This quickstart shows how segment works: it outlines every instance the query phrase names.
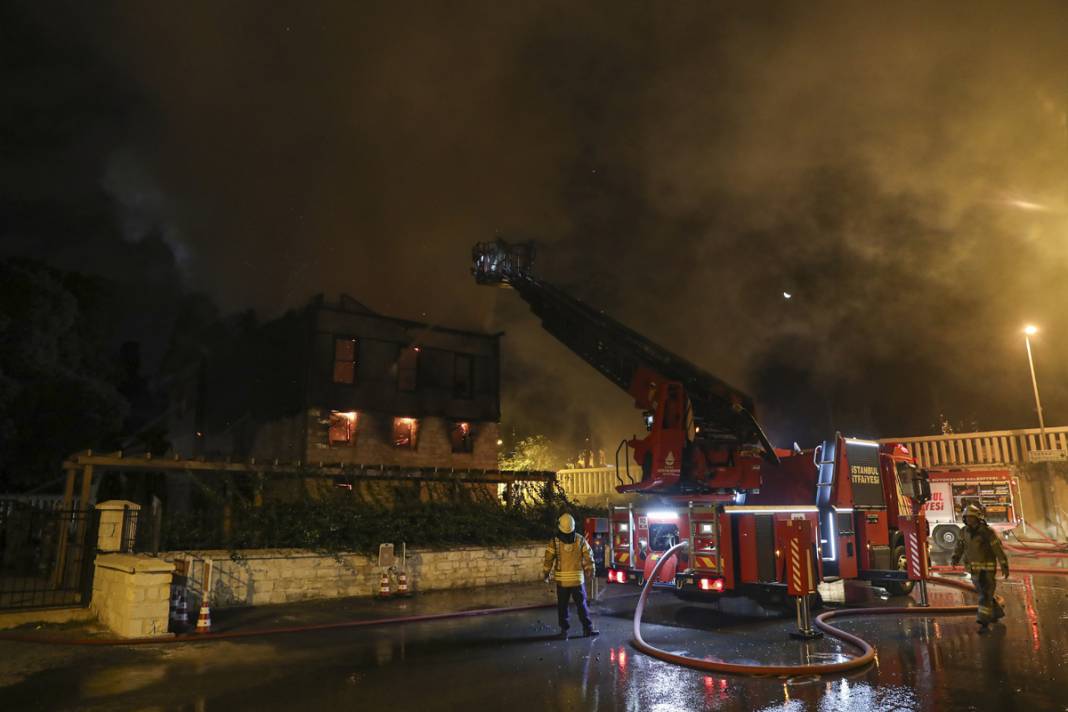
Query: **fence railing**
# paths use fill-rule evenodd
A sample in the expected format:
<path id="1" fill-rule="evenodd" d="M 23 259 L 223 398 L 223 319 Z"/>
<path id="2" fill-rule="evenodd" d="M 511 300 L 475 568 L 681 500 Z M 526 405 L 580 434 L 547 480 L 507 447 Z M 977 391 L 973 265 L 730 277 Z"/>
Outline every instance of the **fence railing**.
<path id="1" fill-rule="evenodd" d="M 64 496 L 60 494 L 6 494 L 0 493 L 0 515 L 17 506 L 28 506 L 40 510 L 54 511 L 62 509 L 81 510 L 80 497 L 74 496 L 69 507 L 64 507 Z"/>
<path id="2" fill-rule="evenodd" d="M 615 488 L 618 483 L 616 477 L 616 471 L 614 467 L 600 467 L 596 468 L 581 468 L 560 470 L 557 474 L 557 480 L 568 497 L 598 497 L 602 499 L 617 494 Z"/>
<path id="3" fill-rule="evenodd" d="M 34 506 L 26 501 L 2 499 L 0 503 L 0 610 L 44 607 L 88 605 L 91 591 L 91 570 L 97 534 L 97 512 L 93 510 L 61 509 Z"/>
<path id="4" fill-rule="evenodd" d="M 1068 426 L 1046 428 L 1044 441 L 1038 428 L 1028 429 L 887 438 L 879 439 L 883 443 L 899 443 L 907 446 L 922 467 L 950 467 L 975 468 L 985 466 L 1006 466 L 1030 463 L 1032 452 L 1050 450 L 1068 452 Z"/>

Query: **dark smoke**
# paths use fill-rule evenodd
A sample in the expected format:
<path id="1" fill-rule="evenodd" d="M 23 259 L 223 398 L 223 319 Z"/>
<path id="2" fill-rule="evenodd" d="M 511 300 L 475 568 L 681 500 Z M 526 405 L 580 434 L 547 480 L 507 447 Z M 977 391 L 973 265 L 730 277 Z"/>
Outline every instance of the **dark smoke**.
<path id="1" fill-rule="evenodd" d="M 129 89 L 145 104 L 99 174 L 131 231 L 153 224 L 192 288 L 205 289 L 230 309 L 251 306 L 273 314 L 320 291 L 347 291 L 384 313 L 454 325 L 507 330 L 505 420 L 523 430 L 545 432 L 573 447 L 589 429 L 609 447 L 640 425 L 626 398 L 540 331 L 514 294 L 475 288 L 467 273 L 470 245 L 498 234 L 541 237 L 542 274 L 756 396 L 775 441 L 808 443 L 837 429 L 871 437 L 928 432 L 944 418 L 985 428 L 1033 426 L 1035 419 L 1020 327 L 1029 320 L 1043 327 L 1035 349 L 1048 423 L 1068 418 L 1064 357 L 1068 350 L 1066 148 L 1068 141 L 1068 8 L 1060 3 L 729 4 L 411 3 L 266 4 L 233 2 L 183 6 L 132 4 L 31 13 L 40 33 L 64 24 L 91 45 L 108 81 Z"/>

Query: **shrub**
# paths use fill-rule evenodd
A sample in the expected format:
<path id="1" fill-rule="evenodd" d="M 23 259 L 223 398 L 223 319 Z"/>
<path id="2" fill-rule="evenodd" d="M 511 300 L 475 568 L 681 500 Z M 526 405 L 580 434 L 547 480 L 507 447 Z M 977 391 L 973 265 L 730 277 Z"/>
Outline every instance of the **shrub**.
<path id="1" fill-rule="evenodd" d="M 405 542 L 410 547 L 439 547 L 461 545 L 508 545 L 528 540 L 549 539 L 555 530 L 557 517 L 566 510 L 579 521 L 600 511 L 570 503 L 560 492 L 535 500 L 525 496 L 520 503 L 509 505 L 494 501 L 408 502 L 390 509 L 359 500 L 346 492 L 294 501 L 272 501 L 256 506 L 242 500 L 231 502 L 228 528 L 223 524 L 227 517 L 223 501 L 216 501 L 192 513 L 164 517 L 163 548 L 170 550 L 216 548 L 243 549 L 291 547 L 333 552 L 348 551 L 373 553 L 381 542 Z"/>

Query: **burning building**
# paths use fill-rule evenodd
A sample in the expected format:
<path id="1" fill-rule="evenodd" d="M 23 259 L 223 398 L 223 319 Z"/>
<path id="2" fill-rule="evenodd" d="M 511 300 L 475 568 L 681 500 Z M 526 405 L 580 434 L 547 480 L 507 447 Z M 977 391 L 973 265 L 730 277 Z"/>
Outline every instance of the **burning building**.
<path id="1" fill-rule="evenodd" d="M 203 357 L 199 366 L 176 386 L 174 415 L 169 429 L 175 451 L 200 456 L 376 467 L 496 470 L 499 421 L 499 335 L 470 332 L 380 315 L 345 294 L 335 303 L 316 296 L 307 306 L 249 330 Z"/>

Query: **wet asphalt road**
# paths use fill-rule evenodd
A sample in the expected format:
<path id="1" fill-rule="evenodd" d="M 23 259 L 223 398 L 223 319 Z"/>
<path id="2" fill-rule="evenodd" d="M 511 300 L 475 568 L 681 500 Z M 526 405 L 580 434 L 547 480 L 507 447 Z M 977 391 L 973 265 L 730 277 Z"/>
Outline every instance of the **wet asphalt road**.
<path id="1" fill-rule="evenodd" d="M 602 635 L 595 639 L 547 640 L 557 627 L 553 610 L 541 610 L 490 617 L 202 643 L 121 648 L 67 648 L 0 642 L 0 710 L 184 710 L 233 712 L 237 710 L 539 710 L 864 710 L 1068 710 L 1068 576 L 1018 576 L 998 587 L 1007 600 L 1007 623 L 982 636 L 969 617 L 848 619 L 840 625 L 877 645 L 878 664 L 852 674 L 790 679 L 710 675 L 653 660 L 630 648 L 630 617 L 635 600 L 634 590 L 614 588 L 596 608 Z M 852 652 L 830 639 L 803 644 L 788 639 L 789 619 L 757 619 L 725 614 L 660 593 L 653 595 L 643 631 L 648 641 L 665 649 L 724 659 L 788 663 L 837 659 Z M 932 594 L 935 605 L 965 603 L 962 594 L 942 589 Z"/>

